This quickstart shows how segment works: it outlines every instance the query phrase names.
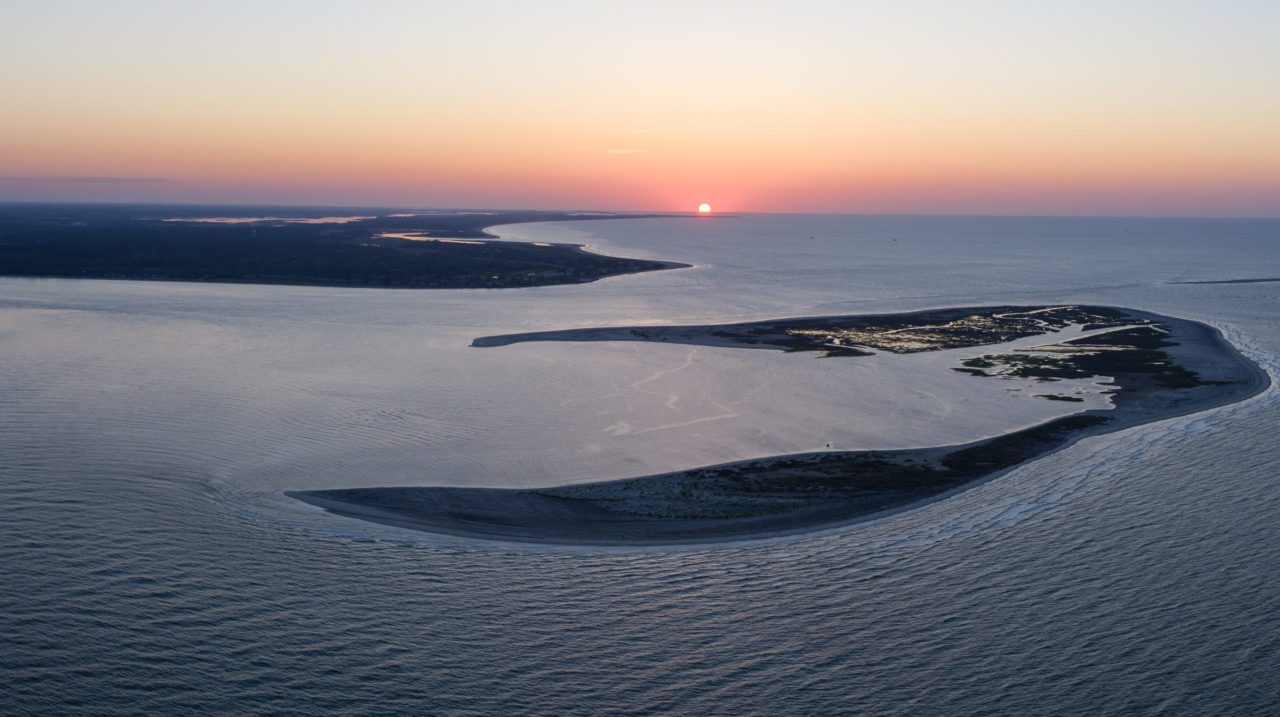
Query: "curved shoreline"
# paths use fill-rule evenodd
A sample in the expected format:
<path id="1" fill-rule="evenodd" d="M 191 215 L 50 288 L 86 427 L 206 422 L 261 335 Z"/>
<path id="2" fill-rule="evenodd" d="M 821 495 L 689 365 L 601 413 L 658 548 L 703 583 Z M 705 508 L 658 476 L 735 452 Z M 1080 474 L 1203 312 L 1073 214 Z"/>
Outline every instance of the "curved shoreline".
<path id="1" fill-rule="evenodd" d="M 774 538 L 845 526 L 884 517 L 942 499 L 991 480 L 1088 438 L 1244 401 L 1265 391 L 1271 384 L 1270 375 L 1238 351 L 1216 328 L 1198 322 L 1125 309 L 1125 317 L 1155 321 L 1169 328 L 1180 342 L 1168 352 L 1212 380 L 1190 388 L 1162 389 L 1135 380 L 1115 394 L 1113 409 L 1084 411 L 1029 428 L 958 445 L 894 451 L 835 451 L 773 456 L 642 477 L 541 489 L 515 489 L 422 487 L 287 491 L 286 495 L 340 515 L 393 526 L 462 537 L 512 542 L 606 546 L 683 545 Z M 672 498 L 713 483 L 760 480 L 766 477 L 757 494 L 724 491 L 691 506 L 704 511 L 723 495 L 729 517 L 680 515 L 692 509 Z M 845 481 L 851 474 L 864 490 L 833 497 L 822 494 L 822 475 Z M 765 501 L 764 506 L 797 504 L 797 510 L 735 516 L 730 513 L 752 499 Z M 799 491 L 776 490 L 777 482 L 807 476 Z M 673 504 L 671 515 L 654 515 L 653 505 Z M 642 505 L 638 514 L 618 510 L 634 504 Z M 923 317 L 935 312 L 911 312 L 898 318 Z"/>

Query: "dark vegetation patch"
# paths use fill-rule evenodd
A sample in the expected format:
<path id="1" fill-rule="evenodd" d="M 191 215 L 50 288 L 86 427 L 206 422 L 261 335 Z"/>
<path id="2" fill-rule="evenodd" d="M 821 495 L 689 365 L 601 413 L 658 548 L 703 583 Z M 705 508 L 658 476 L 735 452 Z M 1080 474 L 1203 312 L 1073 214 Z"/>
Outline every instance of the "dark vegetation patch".
<path id="1" fill-rule="evenodd" d="M 1214 384 L 1201 379 L 1196 373 L 1177 364 L 1165 349 L 1177 345 L 1160 326 L 1138 326 L 1101 335 L 1064 341 L 1058 347 L 1068 349 L 1048 351 L 989 355 L 963 361 L 963 368 L 954 369 L 976 375 L 1033 378 L 1043 381 L 1099 377 L 1146 376 L 1162 387 L 1177 389 Z"/>
<path id="2" fill-rule="evenodd" d="M 1042 425 L 996 438 L 986 443 L 951 453 L 943 459 L 943 465 L 962 476 L 972 477 L 1004 469 L 1058 446 L 1073 432 L 1100 425 L 1109 421 L 1109 417 L 1084 415 L 1066 417 Z"/>
<path id="3" fill-rule="evenodd" d="M 1000 437 L 947 455 L 937 464 L 904 460 L 886 452 L 827 453 L 739 463 L 679 473 L 676 480 L 664 480 L 660 477 L 539 490 L 541 496 L 584 501 L 614 512 L 656 518 L 740 518 L 851 505 L 882 508 L 913 502 L 1021 463 L 1060 445 L 1077 431 L 1107 422 L 1109 418 L 1098 416 L 1072 416 Z"/>

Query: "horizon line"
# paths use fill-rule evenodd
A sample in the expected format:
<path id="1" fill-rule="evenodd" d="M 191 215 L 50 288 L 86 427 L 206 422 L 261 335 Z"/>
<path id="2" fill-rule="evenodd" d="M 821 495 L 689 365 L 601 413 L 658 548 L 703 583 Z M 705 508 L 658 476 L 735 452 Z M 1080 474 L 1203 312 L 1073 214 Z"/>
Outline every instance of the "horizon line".
<path id="1" fill-rule="evenodd" d="M 674 209 L 599 209 L 472 206 L 460 207 L 396 205 L 392 204 L 324 203 L 186 202 L 131 200 L 111 201 L 76 201 L 5 199 L 0 197 L 0 205 L 87 206 L 122 207 L 131 206 L 170 207 L 210 207 L 316 209 L 348 209 L 418 211 L 468 211 L 565 213 L 576 212 L 605 212 L 619 214 L 656 214 L 702 216 L 696 210 Z M 726 210 L 713 212 L 711 216 L 758 215 L 894 217 L 1093 219 L 1259 220 L 1264 221 L 1280 220 L 1280 215 L 1159 214 L 1084 214 L 1042 213 L 902 211 L 896 212 L 856 211 L 799 211 Z"/>

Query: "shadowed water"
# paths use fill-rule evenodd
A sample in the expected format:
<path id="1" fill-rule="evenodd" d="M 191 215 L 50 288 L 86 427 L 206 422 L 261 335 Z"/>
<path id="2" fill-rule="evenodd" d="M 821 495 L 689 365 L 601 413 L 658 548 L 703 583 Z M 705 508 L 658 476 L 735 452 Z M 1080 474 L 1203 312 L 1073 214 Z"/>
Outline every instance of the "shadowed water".
<path id="1" fill-rule="evenodd" d="M 0 611 L 0 682 L 4 713 L 202 713 L 639 714 L 1264 714 L 1279 701 L 1280 460 L 1277 389 L 1244 403 L 1089 440 L 950 499 L 864 526 L 801 537 L 715 548 L 595 550 L 468 542 L 346 520 L 280 497 L 284 489 L 388 484 L 521 485 L 584 481 L 811 448 L 928 445 L 1032 422 L 1055 402 L 968 390 L 961 375 L 918 384 L 896 375 L 862 376 L 847 364 L 761 352 L 612 344 L 467 350 L 475 335 L 592 325 L 703 322 L 990 303 L 1088 302 L 1141 308 L 1212 323 L 1274 375 L 1280 284 L 1169 284 L 1280 275 L 1277 222 L 757 217 L 700 221 L 651 220 L 505 227 L 505 238 L 586 243 L 602 251 L 698 264 L 698 268 L 530 290 L 428 292 L 0 279 Z"/>

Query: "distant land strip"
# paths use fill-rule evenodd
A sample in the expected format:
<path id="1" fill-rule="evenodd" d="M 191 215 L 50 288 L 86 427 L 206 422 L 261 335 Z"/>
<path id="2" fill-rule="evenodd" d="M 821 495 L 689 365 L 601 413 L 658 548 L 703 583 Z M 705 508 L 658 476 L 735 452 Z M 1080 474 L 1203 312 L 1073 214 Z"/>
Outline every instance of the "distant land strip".
<path id="1" fill-rule="evenodd" d="M 577 244 L 500 241 L 484 229 L 512 223 L 687 216 L 594 212 L 399 210 L 346 208 L 72 205 L 32 205 L 0 204 L 0 276 L 134 280 L 414 289 L 499 289 L 591 282 L 612 276 L 689 267 L 679 262 L 609 256 L 592 252 Z"/>

